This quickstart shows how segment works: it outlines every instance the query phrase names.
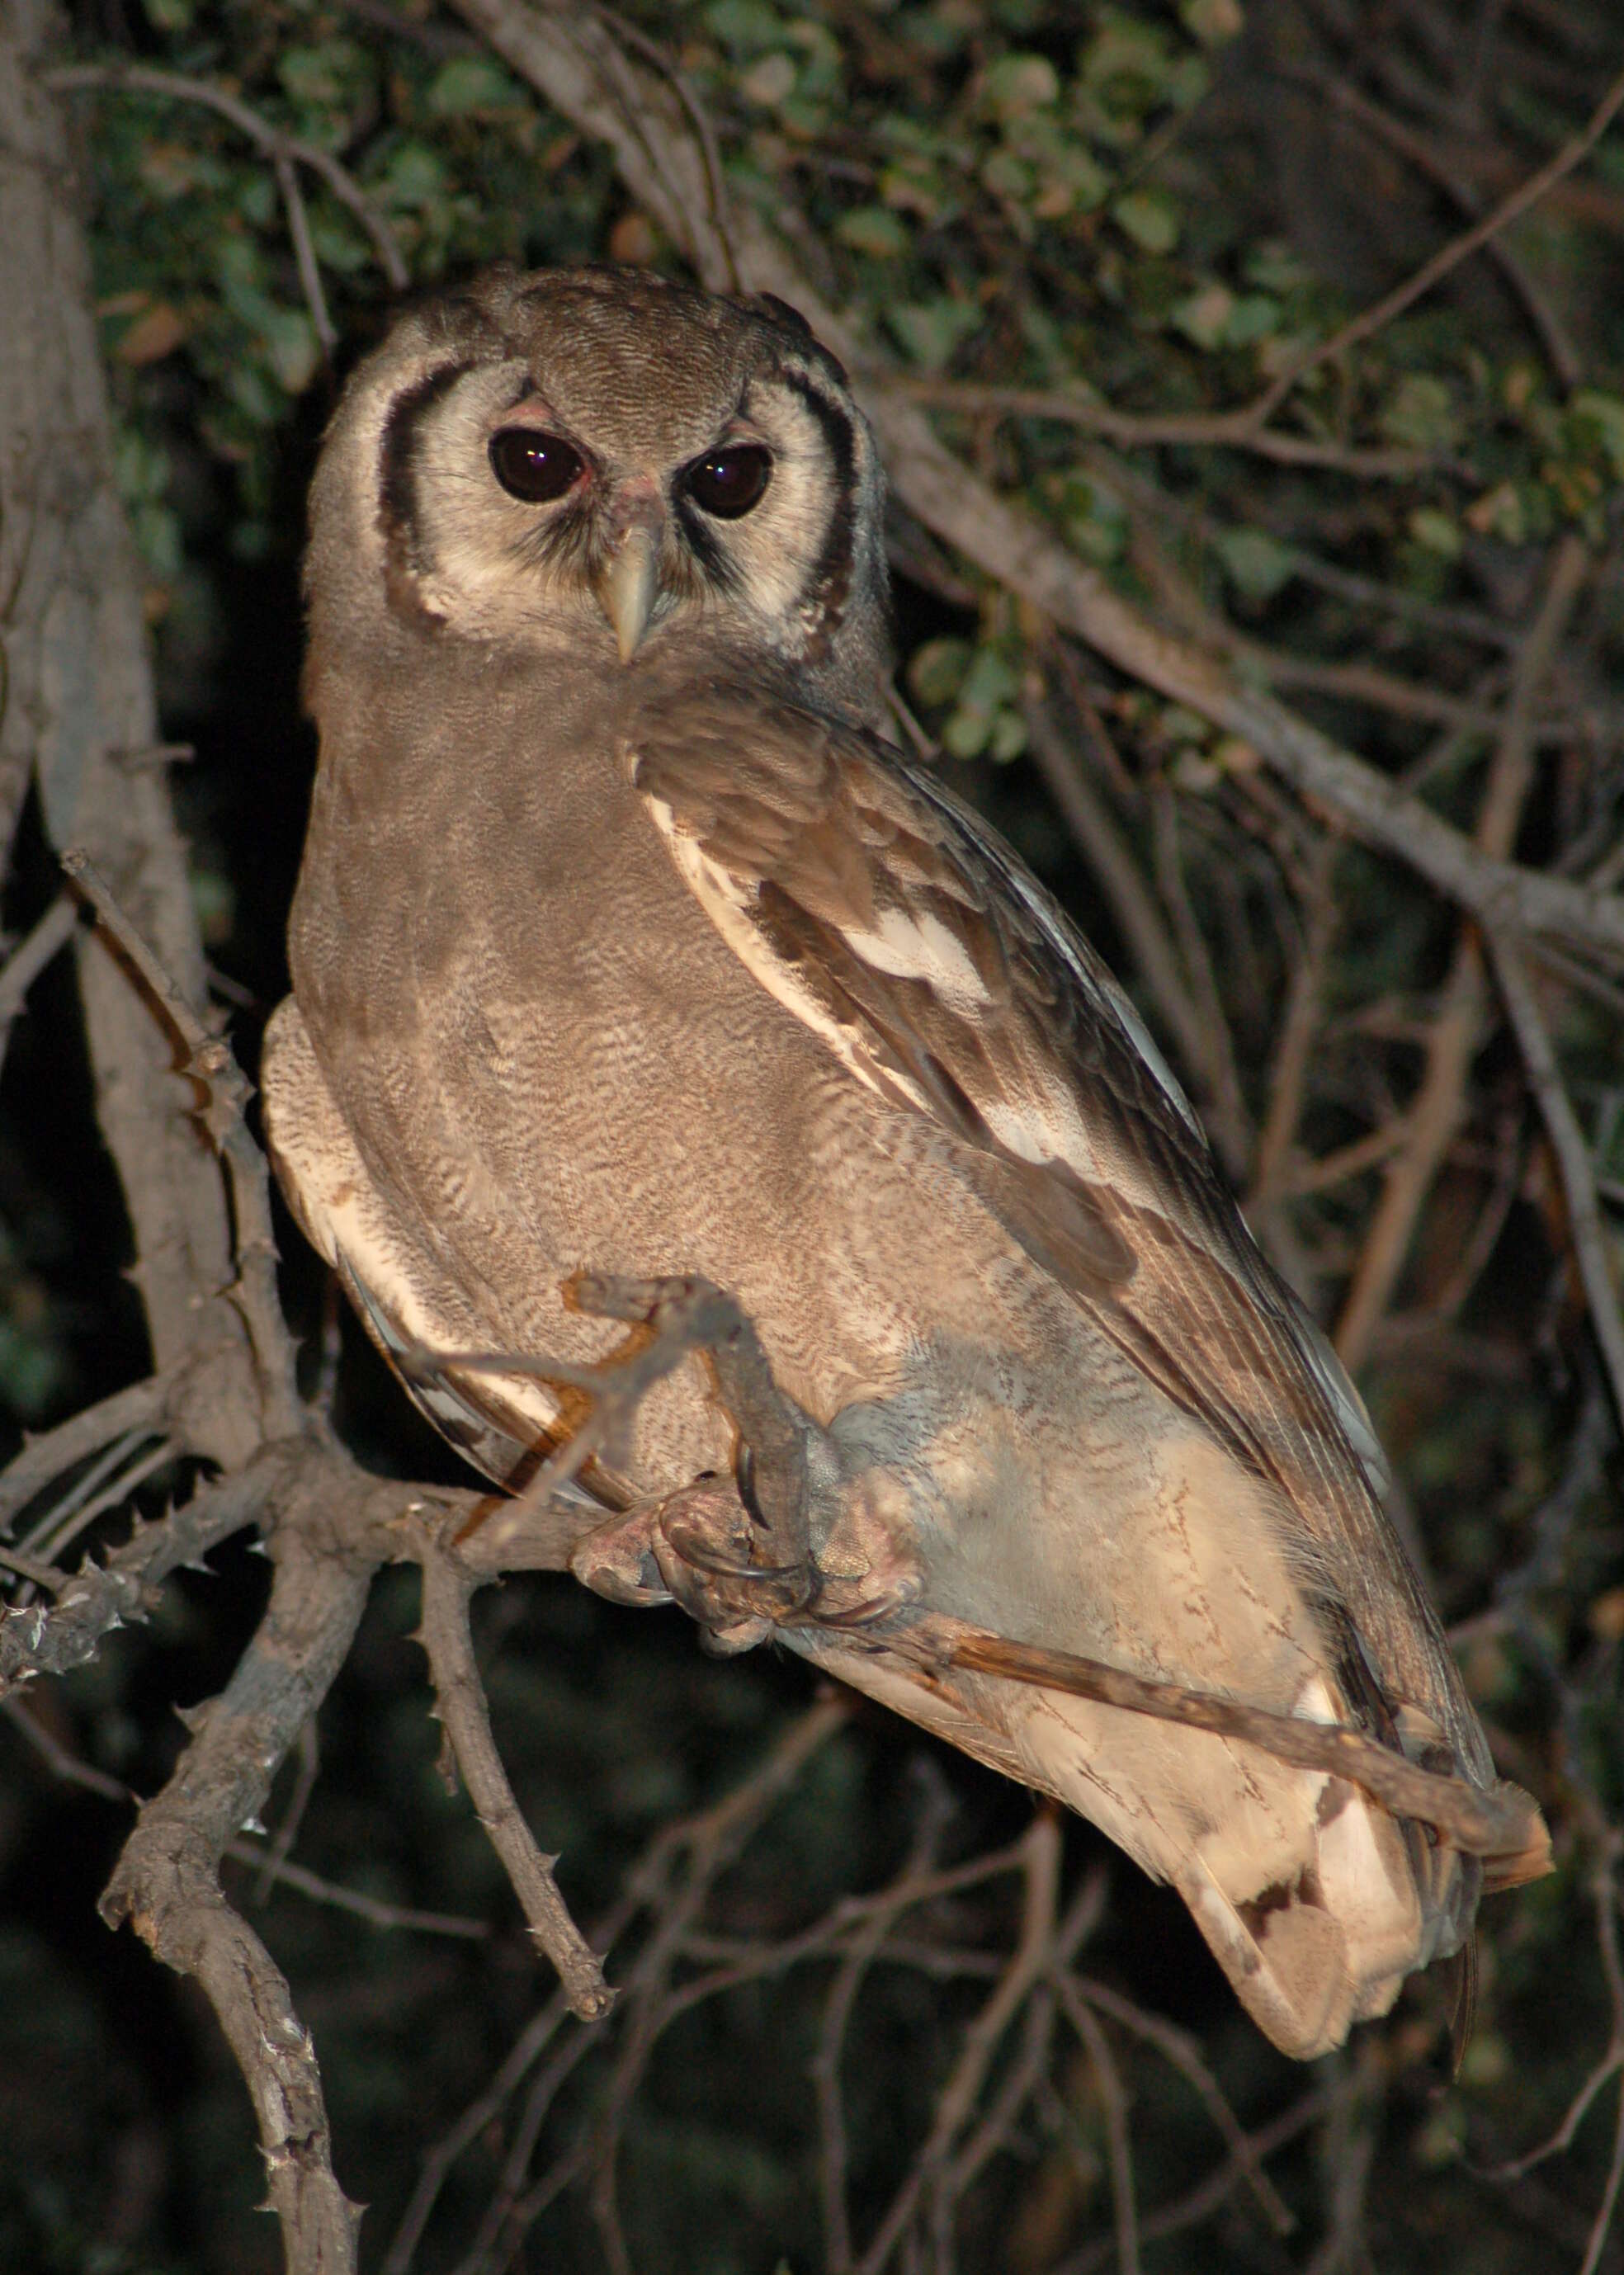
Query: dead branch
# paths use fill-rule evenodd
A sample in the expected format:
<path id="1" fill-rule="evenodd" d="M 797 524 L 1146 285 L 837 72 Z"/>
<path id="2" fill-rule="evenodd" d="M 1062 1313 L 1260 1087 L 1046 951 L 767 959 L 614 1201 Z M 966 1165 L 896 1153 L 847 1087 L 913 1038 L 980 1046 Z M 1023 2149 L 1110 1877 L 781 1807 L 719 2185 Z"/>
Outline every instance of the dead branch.
<path id="1" fill-rule="evenodd" d="M 251 2091 L 268 2169 L 270 2203 L 282 2221 L 291 2275 L 346 2275 L 353 2267 L 359 2211 L 344 2197 L 332 2170 L 327 2120 L 312 2042 L 295 2015 L 285 1982 L 260 1941 L 225 1901 L 218 1879 L 220 1859 L 241 1823 L 259 1814 L 283 1757 L 329 1687 L 350 1647 L 367 1596 L 373 1566 L 344 1559 L 289 1524 L 275 1536 L 273 1592 L 261 1625 L 223 1693 L 203 1711 L 168 1787 L 143 1808 L 102 1900 L 102 1915 L 113 1927 L 128 1919 L 162 1961 L 197 1979 L 210 1999 Z"/>
<path id="2" fill-rule="evenodd" d="M 302 166 L 316 174 L 365 231 L 392 291 L 404 292 L 411 280 L 389 223 L 346 169 L 326 149 L 277 129 L 238 97 L 215 82 L 143 65 L 75 64 L 55 67 L 42 74 L 42 83 L 57 94 L 111 89 L 201 106 L 226 120 L 271 161 L 286 211 L 301 278 L 324 352 L 337 342 L 325 307 L 294 168 Z"/>
<path id="3" fill-rule="evenodd" d="M 296 1387 L 293 1352 L 277 1289 L 268 1163 L 243 1119 L 250 1091 L 223 1037 L 211 1033 L 114 895 L 84 848 L 75 845 L 62 855 L 63 868 L 134 968 L 153 1001 L 175 1031 L 186 1053 L 184 1069 L 201 1085 L 206 1101 L 200 1119 L 225 1165 L 233 1206 L 237 1275 L 232 1292 L 248 1331 L 258 1379 L 263 1431 L 268 1439 L 298 1436 L 305 1425 Z"/>
<path id="4" fill-rule="evenodd" d="M 0 842 L 7 847 L 29 778 L 38 782 L 46 831 L 55 846 L 82 841 L 185 995 L 202 1000 L 204 971 L 181 846 L 161 768 L 125 765 L 120 755 L 160 743 L 141 605 L 142 579 L 113 478 L 110 415 L 68 150 L 58 106 L 40 83 L 41 59 L 60 44 L 60 19 L 49 0 L 19 0 L 0 22 L 0 592 L 5 595 L 6 676 L 0 714 Z M 230 1469 L 250 1459 L 261 1433 L 251 1357 L 240 1316 L 218 1293 L 231 1276 L 227 1213 L 216 1168 L 199 1142 L 171 1073 L 170 1044 L 99 941 L 79 941 L 79 974 L 100 1123 L 123 1184 L 156 1371 L 185 1368 L 185 1442 Z"/>
<path id="5" fill-rule="evenodd" d="M 210 1549 L 258 1520 L 285 1478 L 291 1456 L 274 1448 L 247 1469 L 200 1493 L 183 1508 L 136 1528 L 131 1538 L 101 1564 L 88 1563 L 64 1583 L 49 1609 L 39 1604 L 0 1611 L 0 1692 L 40 1674 L 60 1674 L 93 1659 L 109 1632 L 149 1617 L 163 1579 L 179 1568 L 200 1568 Z"/>
<path id="6" fill-rule="evenodd" d="M 459 1561 L 454 1549 L 427 1533 L 420 1538 L 418 1552 L 423 1576 L 422 1642 L 429 1659 L 438 1708 L 459 1770 L 483 1827 L 500 1856 L 524 1909 L 532 1938 L 555 1967 L 573 2012 L 584 2022 L 596 2022 L 608 2012 L 614 1994 L 604 1981 L 601 1961 L 574 1924 L 553 1876 L 558 1859 L 540 1852 L 513 1795 L 491 1731 L 488 1710 L 475 1662 L 468 1606 L 479 1578 Z"/>
<path id="7" fill-rule="evenodd" d="M 1075 1654 L 1010 1641 L 943 1621 L 922 1648 L 922 1657 L 935 1649 L 942 1664 L 996 1674 L 1258 1745 L 1283 1762 L 1348 1778 L 1398 1814 L 1434 1825 L 1458 1848 L 1505 1863 L 1507 1886 L 1550 1869 L 1549 1840 L 1534 1803 L 1514 1786 L 1485 1793 L 1457 1779 L 1425 1772 L 1356 1730 L 1273 1713 L 1171 1683 L 1152 1681 Z"/>
<path id="8" fill-rule="evenodd" d="M 1469 930 L 1461 938 L 1430 1029 L 1421 1083 L 1405 1119 L 1403 1144 L 1385 1171 L 1383 1190 L 1338 1321 L 1335 1341 L 1345 1364 L 1356 1371 L 1396 1288 L 1423 1205 L 1465 1115 L 1468 1077 L 1479 1043 L 1487 1005 L 1487 984 L 1480 941 Z M 1509 700 L 1486 782 L 1473 842 L 1486 857 L 1504 860 L 1510 853 L 1533 776 L 1532 725 L 1534 709 L 1590 568 L 1589 551 L 1579 538 L 1569 534 L 1554 548 L 1544 596 L 1514 662 Z"/>
<path id="9" fill-rule="evenodd" d="M 1607 1257 L 1607 1236 L 1602 1221 L 1590 1150 L 1563 1083 L 1554 1048 L 1523 958 L 1515 942 L 1492 932 L 1488 937 L 1496 978 L 1559 1168 L 1576 1266 L 1619 1417 L 1624 1421 L 1624 1326 Z"/>

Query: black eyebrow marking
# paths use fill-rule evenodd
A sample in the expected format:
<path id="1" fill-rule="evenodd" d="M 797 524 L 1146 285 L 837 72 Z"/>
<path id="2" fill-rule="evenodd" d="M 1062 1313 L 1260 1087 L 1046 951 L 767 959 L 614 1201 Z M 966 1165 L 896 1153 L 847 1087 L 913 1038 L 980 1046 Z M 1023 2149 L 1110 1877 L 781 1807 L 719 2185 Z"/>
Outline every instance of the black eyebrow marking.
<path id="1" fill-rule="evenodd" d="M 854 423 L 843 406 L 819 385 L 808 370 L 780 365 L 774 376 L 801 399 L 820 425 L 835 471 L 835 501 L 823 546 L 803 589 L 802 599 L 817 608 L 818 623 L 812 644 L 812 654 L 825 653 L 849 596 L 852 579 L 855 525 L 853 491 L 857 455 Z"/>
<path id="2" fill-rule="evenodd" d="M 386 553 L 386 580 L 391 601 L 418 607 L 411 590 L 411 579 L 427 566 L 421 542 L 413 454 L 420 427 L 429 412 L 461 378 L 468 366 L 461 361 L 441 365 L 396 397 L 384 425 L 379 444 L 377 522 Z"/>

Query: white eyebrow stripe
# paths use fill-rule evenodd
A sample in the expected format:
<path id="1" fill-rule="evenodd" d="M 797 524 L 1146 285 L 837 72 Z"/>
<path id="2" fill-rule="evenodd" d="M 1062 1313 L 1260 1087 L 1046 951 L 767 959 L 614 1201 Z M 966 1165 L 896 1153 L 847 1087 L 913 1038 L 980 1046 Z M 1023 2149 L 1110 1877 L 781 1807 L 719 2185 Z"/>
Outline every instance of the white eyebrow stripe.
<path id="1" fill-rule="evenodd" d="M 872 968 L 893 977 L 925 980 L 956 1011 L 967 1012 L 991 1001 L 986 986 L 964 945 L 941 919 L 928 911 L 917 912 L 895 905 L 883 910 L 878 929 L 841 929 L 849 947 Z"/>

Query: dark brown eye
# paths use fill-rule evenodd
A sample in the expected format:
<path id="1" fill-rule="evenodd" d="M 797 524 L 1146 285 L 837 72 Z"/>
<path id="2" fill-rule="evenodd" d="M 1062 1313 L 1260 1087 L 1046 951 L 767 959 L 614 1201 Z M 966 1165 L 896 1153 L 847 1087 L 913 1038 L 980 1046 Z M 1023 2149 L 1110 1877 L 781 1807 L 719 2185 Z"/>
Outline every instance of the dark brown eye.
<path id="1" fill-rule="evenodd" d="M 722 519 L 738 518 L 756 506 L 767 487 L 772 470 L 772 456 L 763 446 L 742 443 L 708 454 L 688 468 L 685 485 L 689 495 L 706 514 Z"/>
<path id="2" fill-rule="evenodd" d="M 551 503 L 563 497 L 582 472 L 585 462 L 580 453 L 563 437 L 531 427 L 515 427 L 497 431 L 489 442 L 489 460 L 497 481 L 510 495 L 527 503 Z"/>

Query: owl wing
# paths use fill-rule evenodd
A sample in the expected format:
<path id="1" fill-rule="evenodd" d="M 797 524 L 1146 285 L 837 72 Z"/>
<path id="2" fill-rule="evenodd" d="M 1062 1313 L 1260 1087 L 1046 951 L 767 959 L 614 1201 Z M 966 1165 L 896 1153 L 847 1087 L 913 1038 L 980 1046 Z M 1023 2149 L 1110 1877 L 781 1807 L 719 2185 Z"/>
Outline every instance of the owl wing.
<path id="1" fill-rule="evenodd" d="M 875 737 L 757 692 L 713 684 L 704 700 L 649 708 L 627 740 L 631 776 L 688 887 L 733 950 L 767 991 L 813 1030 L 859 1081 L 902 1110 L 930 1118 L 987 1208 L 1148 1379 L 1271 1487 L 1295 1534 L 1286 1546 L 1326 1618 L 1349 1699 L 1385 1721 L 1381 1697 L 1417 1708 L 1472 1776 L 1492 1777 L 1484 1742 L 1437 1624 L 1381 1506 L 1381 1456 L 1359 1397 L 1317 1326 L 1252 1242 L 1186 1100 L 1129 1000 L 1050 896 L 969 809 Z"/>

